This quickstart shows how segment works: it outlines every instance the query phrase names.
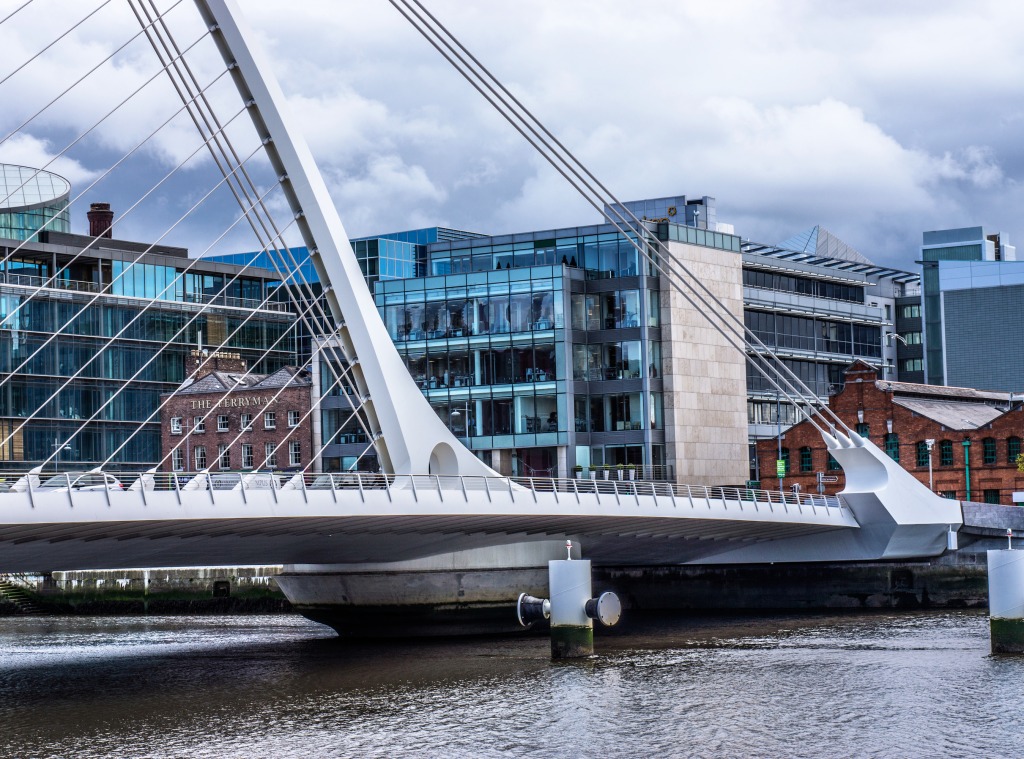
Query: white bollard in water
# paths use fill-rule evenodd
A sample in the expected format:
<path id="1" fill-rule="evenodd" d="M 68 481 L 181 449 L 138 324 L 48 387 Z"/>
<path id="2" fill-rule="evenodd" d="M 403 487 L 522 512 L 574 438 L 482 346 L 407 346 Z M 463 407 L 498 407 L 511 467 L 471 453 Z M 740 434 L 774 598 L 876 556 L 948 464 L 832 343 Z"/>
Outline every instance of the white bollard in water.
<path id="1" fill-rule="evenodd" d="M 549 566 L 550 623 L 551 653 L 552 659 L 577 658 L 591 656 L 594 652 L 593 623 L 586 613 L 586 606 L 591 597 L 591 562 L 587 560 L 551 560 Z"/>
<path id="2" fill-rule="evenodd" d="M 991 652 L 996 653 L 1024 654 L 1024 550 L 991 550 L 987 551 Z"/>

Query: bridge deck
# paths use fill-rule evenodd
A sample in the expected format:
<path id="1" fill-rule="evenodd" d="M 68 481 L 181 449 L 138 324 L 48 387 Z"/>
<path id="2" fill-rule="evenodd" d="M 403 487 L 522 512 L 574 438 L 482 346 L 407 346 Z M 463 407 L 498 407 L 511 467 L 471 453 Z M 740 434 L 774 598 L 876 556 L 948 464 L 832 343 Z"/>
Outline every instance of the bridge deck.
<path id="1" fill-rule="evenodd" d="M 106 567 L 210 565 L 256 563 L 348 563 L 408 560 L 442 552 L 518 541 L 571 537 L 581 541 L 588 557 L 600 562 L 679 563 L 710 555 L 727 543 L 763 542 L 859 527 L 849 509 L 836 497 L 786 495 L 747 489 L 694 487 L 661 482 L 376 475 L 369 474 L 254 476 L 229 478 L 206 474 L 152 476 L 134 481 L 115 474 L 118 484 L 95 490 L 75 489 L 74 475 L 59 475 L 73 487 L 24 478 L 14 491 L 0 494 L 0 572 Z"/>

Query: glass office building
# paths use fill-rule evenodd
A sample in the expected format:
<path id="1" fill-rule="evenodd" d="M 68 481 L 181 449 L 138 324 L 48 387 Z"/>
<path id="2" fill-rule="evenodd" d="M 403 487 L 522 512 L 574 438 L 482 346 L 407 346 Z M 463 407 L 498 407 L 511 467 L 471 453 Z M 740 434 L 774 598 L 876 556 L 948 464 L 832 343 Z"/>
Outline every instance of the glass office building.
<path id="1" fill-rule="evenodd" d="M 149 418 L 158 408 L 161 394 L 175 390 L 185 378 L 185 357 L 199 345 L 215 347 L 226 341 L 227 348 L 240 354 L 254 370 L 265 373 L 295 362 L 295 345 L 289 330 L 294 320 L 287 305 L 273 301 L 278 282 L 271 272 L 221 263 L 195 262 L 184 249 L 148 245 L 110 239 L 82 254 L 92 237 L 47 231 L 24 243 L 15 238 L 0 239 L 0 251 L 7 260 L 0 273 L 0 441 L 0 466 L 8 471 L 28 469 L 51 456 L 59 446 L 59 466 L 95 467 L 113 455 L 109 468 L 146 469 L 156 465 L 161 456 L 159 415 Z M 277 342 L 275 349 L 261 361 L 263 350 Z M 213 305 L 189 324 L 204 305 Z"/>
<path id="2" fill-rule="evenodd" d="M 38 231 L 67 232 L 71 230 L 67 211 L 71 184 L 67 180 L 53 173 L 27 167 L 4 164 L 0 165 L 0 238 L 22 241 L 37 238 Z"/>

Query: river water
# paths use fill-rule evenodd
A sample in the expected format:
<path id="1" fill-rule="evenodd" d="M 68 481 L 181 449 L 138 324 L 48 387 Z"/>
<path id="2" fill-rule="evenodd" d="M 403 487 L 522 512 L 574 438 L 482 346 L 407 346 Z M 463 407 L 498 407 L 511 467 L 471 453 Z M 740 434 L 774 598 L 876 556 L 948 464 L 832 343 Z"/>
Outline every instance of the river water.
<path id="1" fill-rule="evenodd" d="M 597 637 L 598 657 L 580 662 L 552 664 L 545 637 L 455 640 L 378 644 L 342 642 L 328 628 L 291 616 L 0 619 L 0 757 L 679 757 L 1024 756 L 1024 658 L 989 656 L 987 618 L 973 611 L 890 615 L 733 618 L 673 618 L 634 624 L 627 632 Z"/>

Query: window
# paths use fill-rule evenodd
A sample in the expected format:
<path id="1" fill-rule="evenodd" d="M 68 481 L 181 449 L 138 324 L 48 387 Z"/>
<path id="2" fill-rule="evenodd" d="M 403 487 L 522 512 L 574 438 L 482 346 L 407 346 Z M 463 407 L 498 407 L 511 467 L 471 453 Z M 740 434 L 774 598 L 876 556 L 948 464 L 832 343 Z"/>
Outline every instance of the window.
<path id="1" fill-rule="evenodd" d="M 231 466 L 230 461 L 230 449 L 228 445 L 224 444 L 220 444 L 218 447 L 218 465 L 220 469 L 230 469 Z"/>
<path id="2" fill-rule="evenodd" d="M 939 442 L 940 452 L 940 466 L 953 466 L 953 443 L 949 440 L 943 440 Z"/>
<path id="3" fill-rule="evenodd" d="M 901 359 L 898 363 L 898 372 L 918 372 L 923 371 L 924 367 L 922 358 L 912 358 L 910 359 Z"/>
<path id="4" fill-rule="evenodd" d="M 298 426 L 300 422 L 300 411 L 290 410 L 288 412 L 288 424 L 289 428 L 293 428 Z"/>
<path id="5" fill-rule="evenodd" d="M 957 494 L 955 490 L 946 490 L 942 491 L 938 491 L 938 495 L 943 498 L 954 500 L 956 499 Z"/>
<path id="6" fill-rule="evenodd" d="M 205 421 L 204 417 L 194 417 L 193 424 L 193 433 L 205 433 Z"/>
<path id="7" fill-rule="evenodd" d="M 899 446 L 898 435 L 894 433 L 890 433 L 886 435 L 885 444 L 885 453 L 896 462 L 899 463 Z"/>
<path id="8" fill-rule="evenodd" d="M 229 431 L 229 419 L 228 415 L 218 415 L 217 420 L 217 432 L 225 432 Z"/>
<path id="9" fill-rule="evenodd" d="M 985 489 L 983 492 L 984 503 L 991 504 L 1000 504 L 1000 490 L 996 489 Z"/>
<path id="10" fill-rule="evenodd" d="M 247 443 L 241 445 L 242 455 L 242 469 L 252 469 L 254 465 L 254 458 L 253 445 Z"/>
<path id="11" fill-rule="evenodd" d="M 184 471 L 184 452 L 179 448 L 172 449 L 172 471 Z"/>
<path id="12" fill-rule="evenodd" d="M 918 330 L 913 332 L 908 332 L 900 334 L 900 336 L 904 341 L 906 345 L 918 345 L 922 344 L 922 333 Z"/>
<path id="13" fill-rule="evenodd" d="M 983 439 L 983 464 L 988 465 L 995 465 L 997 461 L 997 444 L 994 438 L 989 437 Z"/>
<path id="14" fill-rule="evenodd" d="M 268 441 L 265 445 L 265 466 L 272 468 L 277 466 L 276 448 L 276 444 Z"/>
<path id="15" fill-rule="evenodd" d="M 870 434 L 870 427 L 868 423 L 858 423 L 856 426 L 856 433 L 861 436 L 867 438 Z"/>
<path id="16" fill-rule="evenodd" d="M 243 430 L 251 430 L 252 428 L 253 415 L 249 413 L 243 413 L 240 417 L 240 425 Z"/>
<path id="17" fill-rule="evenodd" d="M 276 429 L 276 412 L 264 412 L 264 429 L 270 430 L 272 429 Z"/>
<path id="18" fill-rule="evenodd" d="M 182 417 L 172 417 L 170 421 L 170 434 L 175 435 L 182 435 L 182 423 L 183 421 Z"/>
<path id="19" fill-rule="evenodd" d="M 788 448 L 782 448 L 781 454 L 781 458 L 784 463 L 784 472 L 787 476 L 791 471 L 790 466 L 790 452 Z"/>
<path id="20" fill-rule="evenodd" d="M 301 465 L 301 441 L 291 441 L 289 444 L 289 466 L 295 467 Z"/>
<path id="21" fill-rule="evenodd" d="M 918 303 L 913 305 L 903 305 L 899 307 L 898 318 L 906 319 L 913 318 L 921 318 L 921 307 Z"/>
<path id="22" fill-rule="evenodd" d="M 1018 456 L 1021 454 L 1021 438 L 1014 436 L 1007 439 L 1007 463 L 1012 464 L 1016 464 Z"/>
<path id="23" fill-rule="evenodd" d="M 800 472 L 810 472 L 813 470 L 812 451 L 810 447 L 802 447 L 800 450 Z"/>
<path id="24" fill-rule="evenodd" d="M 929 465 L 929 460 L 930 458 L 927 443 L 923 441 L 918 441 L 916 444 L 916 466 L 921 467 L 925 467 Z"/>
<path id="25" fill-rule="evenodd" d="M 206 450 L 204 446 L 197 446 L 194 451 L 195 467 L 197 471 L 205 470 L 207 465 L 206 460 Z"/>
<path id="26" fill-rule="evenodd" d="M 830 471 L 838 471 L 842 469 L 838 461 L 830 454 L 828 454 L 827 461 L 827 469 Z"/>

